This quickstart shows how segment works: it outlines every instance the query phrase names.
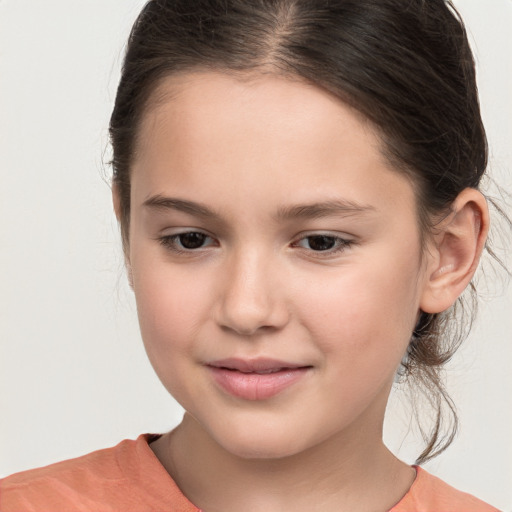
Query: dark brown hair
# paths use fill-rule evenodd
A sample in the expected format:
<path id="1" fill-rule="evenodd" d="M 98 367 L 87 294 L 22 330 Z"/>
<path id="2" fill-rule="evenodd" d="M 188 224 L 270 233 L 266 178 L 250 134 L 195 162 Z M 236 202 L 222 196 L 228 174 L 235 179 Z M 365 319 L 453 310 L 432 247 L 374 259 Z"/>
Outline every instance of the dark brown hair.
<path id="1" fill-rule="evenodd" d="M 462 20 L 449 0 L 152 0 L 146 4 L 134 25 L 129 40 L 110 126 L 113 155 L 114 182 L 121 194 L 121 229 L 125 251 L 129 245 L 130 193 L 130 168 L 137 145 L 138 128 L 155 89 L 164 77 L 184 71 L 210 69 L 228 72 L 265 72 L 298 77 L 329 91 L 359 111 L 378 128 L 386 155 L 396 169 L 410 177 L 417 194 L 418 215 L 422 234 L 430 232 L 436 218 L 447 213 L 458 194 L 467 187 L 478 188 L 487 164 L 487 142 L 480 114 L 473 59 Z M 449 312 L 433 315 L 422 314 L 413 335 L 402 370 L 408 381 L 416 383 L 435 410 L 432 428 L 424 428 L 426 447 L 416 462 L 423 462 L 443 451 L 451 442 L 456 432 L 457 420 L 454 407 L 443 385 L 440 372 L 466 335 L 469 322 L 453 321 L 457 311 L 468 311 L 460 300 Z"/>

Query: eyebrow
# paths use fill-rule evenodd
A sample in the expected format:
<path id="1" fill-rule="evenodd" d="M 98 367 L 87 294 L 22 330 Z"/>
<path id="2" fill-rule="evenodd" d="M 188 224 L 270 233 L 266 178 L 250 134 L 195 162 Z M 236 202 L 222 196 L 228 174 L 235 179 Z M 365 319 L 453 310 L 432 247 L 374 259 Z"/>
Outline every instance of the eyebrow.
<path id="1" fill-rule="evenodd" d="M 331 216 L 347 216 L 360 215 L 371 212 L 376 212 L 375 207 L 345 200 L 327 200 L 329 201 L 319 202 L 309 204 L 284 206 L 279 208 L 274 216 L 274 220 L 279 221 L 284 221 L 296 219 L 314 219 L 323 218 Z M 158 211 L 176 210 L 201 218 L 212 220 L 219 222 L 225 222 L 221 214 L 203 204 L 187 200 L 159 195 L 155 195 L 144 201 L 143 205 L 151 209 Z"/>
<path id="2" fill-rule="evenodd" d="M 359 215 L 376 211 L 375 207 L 345 200 L 328 200 L 330 201 L 301 205 L 295 205 L 283 207 L 278 210 L 276 217 L 277 220 L 306 219 L 314 219 L 332 216 L 346 216 Z"/>
<path id="3" fill-rule="evenodd" d="M 194 216 L 213 219 L 216 220 L 222 220 L 222 216 L 205 205 L 192 201 L 169 197 L 165 197 L 160 195 L 155 195 L 144 201 L 143 205 L 151 209 L 158 211 L 175 210 L 183 212 Z"/>

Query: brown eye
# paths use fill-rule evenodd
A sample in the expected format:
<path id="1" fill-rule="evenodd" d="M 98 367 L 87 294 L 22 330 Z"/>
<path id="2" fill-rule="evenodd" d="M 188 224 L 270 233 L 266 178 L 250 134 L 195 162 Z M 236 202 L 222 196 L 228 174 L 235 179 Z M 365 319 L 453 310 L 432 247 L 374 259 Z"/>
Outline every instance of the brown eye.
<path id="1" fill-rule="evenodd" d="M 309 248 L 315 251 L 326 251 L 332 249 L 336 244 L 337 239 L 331 236 L 317 235 L 314 236 L 310 236 L 306 238 L 309 244 Z"/>
<path id="2" fill-rule="evenodd" d="M 317 257 L 331 257 L 348 249 L 355 244 L 355 241 L 343 238 L 339 236 L 319 233 L 303 237 L 292 245 L 317 255 Z"/>
<path id="3" fill-rule="evenodd" d="M 167 249 L 176 253 L 182 253 L 184 254 L 196 251 L 196 250 L 208 247 L 215 244 L 215 240 L 203 233 L 190 231 L 192 232 L 186 232 L 174 235 L 164 236 L 158 239 L 159 243 Z"/>
<path id="4" fill-rule="evenodd" d="M 207 237 L 205 234 L 197 232 L 191 232 L 187 233 L 184 233 L 177 236 L 180 244 L 184 249 L 196 249 L 202 247 Z"/>

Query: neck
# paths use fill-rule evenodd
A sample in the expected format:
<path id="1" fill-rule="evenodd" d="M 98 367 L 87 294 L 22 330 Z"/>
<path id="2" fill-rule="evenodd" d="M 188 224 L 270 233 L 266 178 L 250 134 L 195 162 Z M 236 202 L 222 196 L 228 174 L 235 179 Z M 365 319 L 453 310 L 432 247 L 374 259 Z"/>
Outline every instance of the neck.
<path id="1" fill-rule="evenodd" d="M 375 435 L 369 435 L 368 430 L 355 428 L 353 433 L 338 433 L 320 444 L 300 453 L 276 459 L 248 459 L 234 455 L 215 442 L 195 419 L 186 414 L 180 426 L 151 445 L 154 452 L 185 495 L 198 507 L 209 512 L 232 510 L 242 510 L 250 512 L 281 510 L 307 511 L 320 509 L 326 512 L 332 510 L 369 511 L 382 512 L 393 507 L 408 490 L 415 476 L 414 470 L 396 459 L 382 443 L 381 426 L 375 425 Z"/>

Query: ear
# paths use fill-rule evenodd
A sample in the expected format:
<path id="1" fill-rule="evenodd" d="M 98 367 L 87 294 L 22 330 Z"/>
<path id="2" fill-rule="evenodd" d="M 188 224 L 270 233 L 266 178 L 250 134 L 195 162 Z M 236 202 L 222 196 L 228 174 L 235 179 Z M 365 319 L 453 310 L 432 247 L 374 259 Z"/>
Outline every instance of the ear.
<path id="1" fill-rule="evenodd" d="M 462 293 L 471 280 L 476 270 L 487 237 L 489 226 L 489 215 L 486 201 L 483 195 L 476 189 L 467 188 L 458 195 L 452 206 L 450 215 L 437 226 L 429 251 L 425 286 L 421 297 L 420 306 L 421 310 L 427 313 L 438 313 L 444 311 L 450 307 Z"/>
<path id="2" fill-rule="evenodd" d="M 117 183 L 113 182 L 112 187 L 112 198 L 114 211 L 119 224 L 121 221 L 121 207 L 120 194 L 119 187 Z M 124 257 L 128 280 L 130 286 L 133 290 L 133 275 L 128 253 L 128 248 L 123 246 Z"/>
<path id="3" fill-rule="evenodd" d="M 120 222 L 121 211 L 120 202 L 120 196 L 119 185 L 114 181 L 112 184 L 112 198 L 114 211 L 118 222 Z"/>

